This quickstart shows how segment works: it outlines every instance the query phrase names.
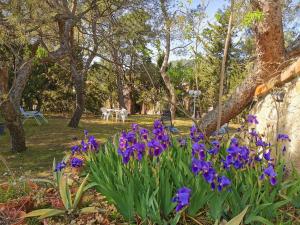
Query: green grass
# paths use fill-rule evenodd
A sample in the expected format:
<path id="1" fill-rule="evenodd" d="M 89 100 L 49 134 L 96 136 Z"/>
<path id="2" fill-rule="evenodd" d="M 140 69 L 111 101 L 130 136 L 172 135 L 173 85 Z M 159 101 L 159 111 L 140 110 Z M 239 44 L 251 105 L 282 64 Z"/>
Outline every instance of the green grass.
<path id="1" fill-rule="evenodd" d="M 48 116 L 49 123 L 44 125 L 39 126 L 32 120 L 27 120 L 24 126 L 26 135 L 27 151 L 22 153 L 15 153 L 10 151 L 9 136 L 7 130 L 5 135 L 0 137 L 0 155 L 4 157 L 6 163 L 16 176 L 20 176 L 26 172 L 35 177 L 43 177 L 48 176 L 50 171 L 51 171 L 53 158 L 60 160 L 66 152 L 70 151 L 70 147 L 74 144 L 73 138 L 76 137 L 80 140 L 83 136 L 83 130 L 87 129 L 91 135 L 93 135 L 102 143 L 116 133 L 124 129 L 128 129 L 132 123 L 139 123 L 141 126 L 150 128 L 156 116 L 144 116 L 138 115 L 130 116 L 128 120 L 124 123 L 120 122 L 116 122 L 111 120 L 107 122 L 98 117 L 84 117 L 80 123 L 79 128 L 75 129 L 67 126 L 69 119 L 61 116 Z M 192 123 L 189 120 L 180 118 L 175 121 L 175 125 L 182 134 L 186 134 Z M 0 180 L 5 179 L 4 175 L 7 171 L 4 163 L 0 162 Z"/>

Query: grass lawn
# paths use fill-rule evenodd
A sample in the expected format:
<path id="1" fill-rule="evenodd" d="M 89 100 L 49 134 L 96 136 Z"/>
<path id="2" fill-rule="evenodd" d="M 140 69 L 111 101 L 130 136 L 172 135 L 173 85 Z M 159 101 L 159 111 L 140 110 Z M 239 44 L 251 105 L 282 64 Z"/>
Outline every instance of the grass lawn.
<path id="1" fill-rule="evenodd" d="M 156 116 L 132 115 L 125 123 L 112 121 L 105 121 L 98 117 L 85 117 L 81 120 L 79 128 L 75 129 L 66 126 L 70 118 L 59 116 L 47 116 L 49 123 L 44 125 L 38 126 L 34 120 L 29 120 L 24 124 L 28 150 L 23 153 L 14 153 L 10 151 L 9 136 L 7 131 L 4 136 L 0 136 L 0 156 L 3 156 L 8 167 L 17 176 L 27 174 L 36 177 L 44 177 L 49 175 L 49 171 L 51 171 L 53 158 L 60 160 L 66 152 L 70 151 L 70 147 L 74 144 L 73 138 L 77 136 L 79 140 L 83 137 L 83 130 L 87 129 L 90 135 L 94 135 L 101 143 L 105 142 L 109 137 L 122 130 L 130 127 L 131 123 L 139 123 L 141 126 L 150 128 Z M 192 123 L 190 120 L 178 118 L 175 122 L 175 125 L 182 134 L 187 134 Z M 7 169 L 3 162 L 0 161 L 0 180 L 6 180 Z"/>

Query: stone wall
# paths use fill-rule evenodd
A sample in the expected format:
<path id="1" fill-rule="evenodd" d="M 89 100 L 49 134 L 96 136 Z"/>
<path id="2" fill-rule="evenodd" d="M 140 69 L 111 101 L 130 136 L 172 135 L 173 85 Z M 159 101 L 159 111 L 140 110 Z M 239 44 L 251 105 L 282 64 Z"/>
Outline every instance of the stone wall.
<path id="1" fill-rule="evenodd" d="M 283 133 L 288 134 L 291 140 L 292 141 L 286 144 L 287 149 L 286 156 L 287 160 L 293 163 L 300 172 L 300 77 L 297 77 L 292 80 L 281 87 L 280 90 L 272 91 L 264 97 L 257 102 L 253 108 L 251 113 L 256 115 L 258 119 L 259 123 L 257 126 L 257 130 L 261 133 L 265 133 L 267 140 L 271 140 L 271 143 L 276 143 L 276 138 L 278 133 Z M 285 93 L 284 97 L 282 102 L 276 100 L 276 94 L 279 91 Z"/>

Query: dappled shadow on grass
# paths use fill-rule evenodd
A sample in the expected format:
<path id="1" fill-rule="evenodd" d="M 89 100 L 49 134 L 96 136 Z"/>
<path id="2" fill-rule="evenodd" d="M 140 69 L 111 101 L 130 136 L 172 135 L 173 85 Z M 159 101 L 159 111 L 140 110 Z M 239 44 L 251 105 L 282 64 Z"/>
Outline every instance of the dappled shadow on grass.
<path id="1" fill-rule="evenodd" d="M 17 176 L 24 174 L 25 171 L 30 171 L 33 176 L 47 176 L 51 170 L 54 156 L 59 161 L 74 143 L 73 139 L 76 137 L 80 140 L 83 136 L 83 130 L 87 129 L 91 135 L 94 135 L 96 139 L 103 143 L 110 137 L 119 132 L 125 129 L 129 129 L 132 123 L 137 123 L 146 128 L 151 128 L 153 122 L 158 116 L 154 116 L 134 115 L 129 117 L 125 123 L 117 122 L 113 120 L 105 121 L 99 117 L 91 116 L 84 117 L 81 121 L 79 127 L 75 129 L 67 126 L 69 120 L 66 117 L 57 115 L 53 116 L 48 116 L 49 123 L 39 126 L 32 120 L 28 120 L 24 125 L 28 150 L 23 153 L 13 153 L 10 151 L 9 136 L 7 131 L 4 136 L 0 136 L 0 153 L 5 159 L 10 169 L 14 171 Z M 191 125 L 191 121 L 184 119 L 179 119 L 174 122 L 176 126 L 182 134 L 187 134 L 188 130 Z M 0 163 L 0 180 L 8 179 L 3 174 L 7 171 L 4 165 Z"/>

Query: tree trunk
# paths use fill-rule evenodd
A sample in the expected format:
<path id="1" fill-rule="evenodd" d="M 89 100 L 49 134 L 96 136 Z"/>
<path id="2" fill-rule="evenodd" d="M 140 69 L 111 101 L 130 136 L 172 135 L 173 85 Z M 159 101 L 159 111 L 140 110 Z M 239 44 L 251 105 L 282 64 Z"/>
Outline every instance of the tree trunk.
<path id="1" fill-rule="evenodd" d="M 146 105 L 143 101 L 142 103 L 141 112 L 139 112 L 143 115 L 147 114 L 146 113 Z"/>
<path id="2" fill-rule="evenodd" d="M 22 95 L 28 80 L 31 72 L 33 62 L 33 58 L 28 60 L 22 63 L 18 69 L 16 76 L 13 82 L 12 87 L 10 91 L 11 101 L 12 99 L 14 106 L 15 104 L 15 108 L 19 111 L 20 104 L 22 99 Z"/>
<path id="3" fill-rule="evenodd" d="M 117 76 L 117 90 L 118 98 L 119 108 L 126 108 L 125 99 L 123 91 L 124 87 L 123 85 L 122 76 L 123 74 L 118 72 L 120 71 L 118 69 Z"/>
<path id="4" fill-rule="evenodd" d="M 169 94 L 170 107 L 171 117 L 173 121 L 175 119 L 176 109 L 176 96 L 175 89 L 170 80 L 170 78 L 167 73 L 167 69 L 169 60 L 171 40 L 171 21 L 168 14 L 166 6 L 166 1 L 164 0 L 160 0 L 162 12 L 164 17 L 165 29 L 165 39 L 166 45 L 165 49 L 163 62 L 160 69 L 160 73 L 168 90 Z"/>
<path id="5" fill-rule="evenodd" d="M 124 73 L 122 67 L 121 69 L 121 65 L 118 53 L 118 49 L 117 49 L 113 46 L 111 46 L 111 55 L 114 62 L 115 72 L 117 76 L 116 82 L 117 86 L 117 90 L 118 98 L 119 108 L 125 108 L 126 110 L 126 106 L 124 92 L 124 78 L 123 80 Z"/>
<path id="6" fill-rule="evenodd" d="M 26 150 L 25 134 L 20 116 L 13 103 L 10 99 L 5 100 L 7 101 L 2 102 L 0 108 L 1 110 L 6 123 L 6 125 L 9 131 L 11 139 L 11 147 L 12 151 L 21 152 Z"/>
<path id="7" fill-rule="evenodd" d="M 76 63 L 74 59 L 71 59 L 71 71 L 72 77 L 74 84 L 76 95 L 76 107 L 71 119 L 69 122 L 68 126 L 70 127 L 77 128 L 79 124 L 79 122 L 81 118 L 85 108 L 85 82 L 84 75 L 78 71 L 76 67 Z"/>
<path id="8" fill-rule="evenodd" d="M 125 101 L 126 109 L 128 110 L 129 114 L 133 114 L 134 112 L 134 103 L 132 98 L 132 94 L 130 89 L 129 87 L 128 93 L 125 94 Z"/>
<path id="9" fill-rule="evenodd" d="M 231 38 L 231 34 L 233 15 L 233 8 L 234 0 L 232 0 L 231 3 L 231 11 L 229 19 L 227 34 L 225 41 L 224 53 L 222 63 L 220 75 L 219 93 L 218 102 L 218 112 L 217 127 L 217 131 L 219 131 L 221 124 L 222 106 L 222 101 L 224 85 L 224 81 L 226 66 L 227 58 L 229 47 L 230 42 Z"/>
<path id="10" fill-rule="evenodd" d="M 14 151 L 21 152 L 26 150 L 25 133 L 23 127 L 21 118 L 19 113 L 19 109 L 21 98 L 29 76 L 31 71 L 32 61 L 33 60 L 29 60 L 21 65 L 17 73 L 12 86 L 8 93 L 8 71 L 7 67 L 2 68 L 0 73 L 1 77 L 0 76 L 1 81 L 0 90 L 0 108 L 10 134 L 11 142 L 11 149 Z"/>
<path id="11" fill-rule="evenodd" d="M 239 114 L 252 101 L 255 90 L 258 85 L 268 80 L 272 77 L 277 75 L 283 68 L 282 64 L 285 58 L 284 39 L 282 25 L 282 17 L 280 0 L 269 1 L 265 0 L 256 0 L 251 2 L 254 10 L 259 10 L 263 12 L 264 16 L 263 20 L 258 22 L 257 23 L 254 29 L 256 42 L 257 66 L 257 71 L 251 75 L 247 77 L 231 96 L 224 105 L 221 120 L 221 124 L 227 123 L 231 119 Z M 208 135 L 215 131 L 217 126 L 218 107 L 205 115 L 200 125 L 200 129 L 204 131 Z"/>

